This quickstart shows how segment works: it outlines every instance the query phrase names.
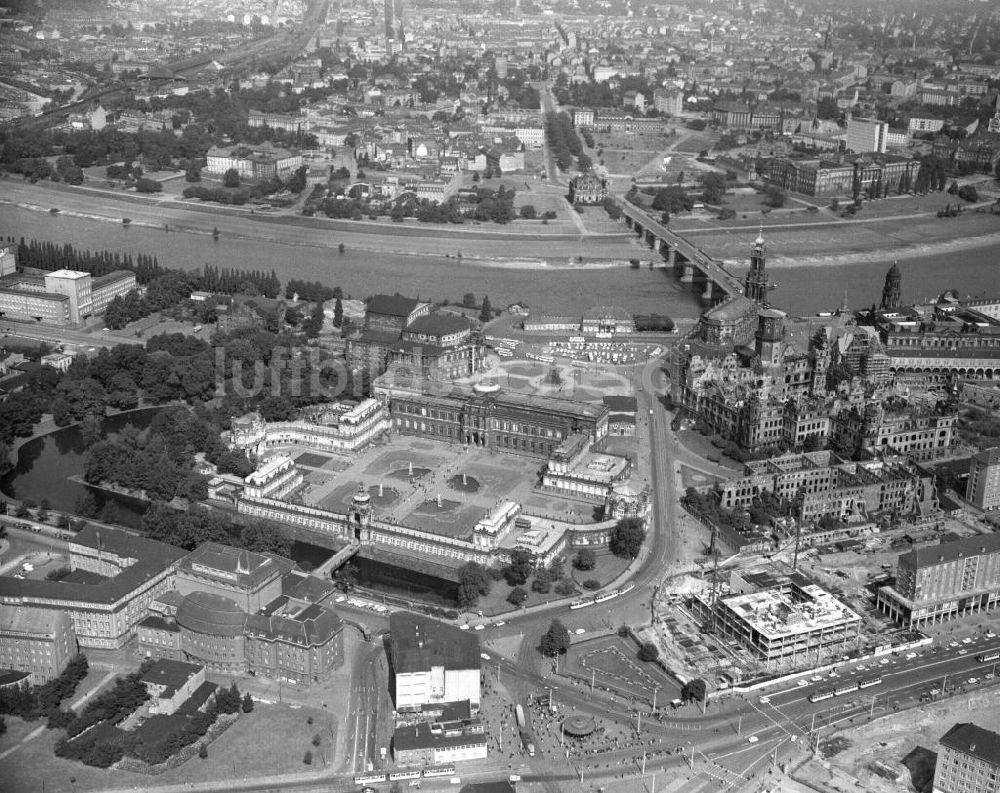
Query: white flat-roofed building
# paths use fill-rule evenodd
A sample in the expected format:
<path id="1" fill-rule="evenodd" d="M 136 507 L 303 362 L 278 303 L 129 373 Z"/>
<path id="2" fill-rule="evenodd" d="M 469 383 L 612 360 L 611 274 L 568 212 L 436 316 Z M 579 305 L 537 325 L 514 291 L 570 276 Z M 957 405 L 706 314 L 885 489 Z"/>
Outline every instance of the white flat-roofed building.
<path id="1" fill-rule="evenodd" d="M 76 323 L 93 314 L 92 288 L 93 280 L 89 273 L 64 269 L 60 269 L 44 275 L 45 290 L 50 293 L 67 295 L 70 299 L 69 308 L 71 322 Z"/>
<path id="2" fill-rule="evenodd" d="M 569 537 L 564 525 L 538 518 L 523 518 L 517 521 L 514 532 L 509 533 L 500 545 L 498 557 L 502 564 L 509 564 L 511 551 L 522 550 L 531 553 L 536 568 L 546 567 L 556 558 L 565 553 Z M 525 530 L 518 530 L 523 525 Z"/>
<path id="3" fill-rule="evenodd" d="M 489 549 L 494 549 L 510 530 L 522 510 L 521 504 L 508 500 L 504 500 L 497 504 L 484 515 L 474 526 L 473 537 L 474 544 L 478 547 Z"/>

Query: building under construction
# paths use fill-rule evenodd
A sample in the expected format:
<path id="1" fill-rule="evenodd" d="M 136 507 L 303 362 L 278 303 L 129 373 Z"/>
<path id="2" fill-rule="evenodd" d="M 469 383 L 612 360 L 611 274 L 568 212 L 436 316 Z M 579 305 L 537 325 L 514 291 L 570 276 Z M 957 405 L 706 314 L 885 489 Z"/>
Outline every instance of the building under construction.
<path id="1" fill-rule="evenodd" d="M 776 575 L 762 571 L 753 572 L 733 571 L 728 586 L 723 584 L 695 596 L 691 604 L 694 612 L 704 625 L 720 636 L 736 640 L 761 662 L 804 661 L 820 656 L 824 651 L 847 646 L 857 640 L 862 623 L 861 616 L 838 601 L 835 597 L 800 574 Z"/>

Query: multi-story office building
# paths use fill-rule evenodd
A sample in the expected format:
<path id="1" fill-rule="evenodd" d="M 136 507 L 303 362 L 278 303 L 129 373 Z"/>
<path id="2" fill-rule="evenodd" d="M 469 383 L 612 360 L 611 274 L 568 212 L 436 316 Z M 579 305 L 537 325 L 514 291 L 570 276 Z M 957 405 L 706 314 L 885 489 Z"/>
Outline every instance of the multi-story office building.
<path id="1" fill-rule="evenodd" d="M 852 118 L 847 121 L 846 150 L 857 154 L 872 153 L 885 154 L 888 126 L 887 122 L 870 119 L 858 119 Z"/>
<path id="2" fill-rule="evenodd" d="M 36 607 L 64 612 L 70 616 L 80 647 L 120 649 L 134 636 L 136 626 L 146 615 L 149 604 L 170 588 L 178 562 L 185 552 L 170 545 L 105 527 L 87 526 L 69 542 L 71 574 L 58 581 L 0 577 L 0 604 Z"/>
<path id="3" fill-rule="evenodd" d="M 995 447 L 981 451 L 972 456 L 966 493 L 967 500 L 980 509 L 991 510 L 1000 507 L 1000 447 Z"/>
<path id="4" fill-rule="evenodd" d="M 0 605 L 0 669 L 9 669 L 29 673 L 31 684 L 41 684 L 59 675 L 77 652 L 77 643 L 71 618 L 64 612 L 51 609 L 8 605 Z"/>
<path id="5" fill-rule="evenodd" d="M 6 267 L 0 266 L 3 276 L 0 280 L 0 315 L 34 320 L 47 324 L 76 324 L 93 315 L 102 313 L 114 297 L 121 296 L 136 288 L 135 274 L 130 271 L 117 271 L 95 278 L 88 273 L 63 269 L 46 273 L 39 271 L 28 273 L 7 272 Z"/>
<path id="6" fill-rule="evenodd" d="M 66 295 L 69 299 L 70 322 L 76 323 L 93 314 L 92 289 L 93 285 L 91 275 L 85 272 L 62 269 L 44 275 L 45 292 Z"/>
<path id="7" fill-rule="evenodd" d="M 926 622 L 934 623 L 995 607 L 1000 600 L 1000 533 L 974 536 L 913 550 L 900 556 L 897 563 L 896 584 L 878 589 L 877 609 L 900 624 L 914 627 Z"/>
<path id="8" fill-rule="evenodd" d="M 940 740 L 931 793 L 997 793 L 1000 789 L 1000 735 L 971 723 L 956 723 Z"/>

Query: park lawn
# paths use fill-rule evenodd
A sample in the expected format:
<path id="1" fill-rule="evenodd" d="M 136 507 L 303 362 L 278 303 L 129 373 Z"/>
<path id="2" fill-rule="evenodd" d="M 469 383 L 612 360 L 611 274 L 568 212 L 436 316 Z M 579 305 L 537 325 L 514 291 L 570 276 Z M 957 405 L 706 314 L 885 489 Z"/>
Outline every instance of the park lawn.
<path id="1" fill-rule="evenodd" d="M 4 717 L 7 730 L 0 738 L 0 753 L 2 753 L 22 740 L 26 735 L 39 726 L 45 723 L 44 719 L 40 719 L 33 722 L 29 722 L 17 717 L 6 715 Z M 0 761 L 1 768 L 3 761 Z"/>
<path id="2" fill-rule="evenodd" d="M 209 757 L 204 760 L 196 756 L 180 766 L 154 778 L 158 784 L 179 784 L 288 773 L 313 771 L 320 772 L 324 769 L 324 757 L 330 762 L 334 738 L 331 734 L 332 716 L 325 710 L 256 703 L 253 713 L 240 715 L 238 721 L 209 746 Z M 152 778 L 124 771 L 95 768 L 56 757 L 52 749 L 63 731 L 48 730 L 0 761 L 0 788 L 6 793 L 24 793 L 41 790 L 43 783 L 47 793 L 74 793 L 88 790 L 145 786 Z M 302 762 L 305 750 L 312 750 L 315 759 L 311 767 Z M 321 734 L 323 742 L 318 750 L 311 745 L 312 735 Z M 306 724 L 310 715 L 315 720 L 313 725 Z M 1 746 L 6 746 L 8 739 L 5 735 Z"/>
<path id="3" fill-rule="evenodd" d="M 677 433 L 678 438 L 689 451 L 712 462 L 740 471 L 744 468 L 743 464 L 726 456 L 721 449 L 711 444 L 711 439 L 692 429 L 693 430 L 682 430 Z"/>
<path id="4" fill-rule="evenodd" d="M 577 582 L 584 594 L 588 591 L 582 588 L 582 582 L 591 579 L 595 579 L 600 582 L 602 588 L 614 580 L 628 567 L 630 560 L 621 558 L 608 551 L 596 551 L 596 565 L 594 569 L 586 571 L 575 569 L 571 564 L 566 568 L 571 570 L 573 580 Z"/>

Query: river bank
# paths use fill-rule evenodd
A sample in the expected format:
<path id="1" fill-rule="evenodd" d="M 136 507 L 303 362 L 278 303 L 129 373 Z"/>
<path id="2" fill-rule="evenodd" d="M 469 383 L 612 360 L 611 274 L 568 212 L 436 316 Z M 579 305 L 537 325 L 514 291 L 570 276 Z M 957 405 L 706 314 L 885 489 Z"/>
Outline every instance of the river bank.
<path id="1" fill-rule="evenodd" d="M 1000 247 L 1000 231 L 972 237 L 931 242 L 905 244 L 885 249 L 876 249 L 871 251 L 800 256 L 774 256 L 767 258 L 768 269 L 827 267 L 832 267 L 885 261 L 887 253 L 895 260 L 905 260 L 931 256 L 939 256 L 972 250 L 984 250 Z"/>
<path id="2" fill-rule="evenodd" d="M 0 197 L 0 204 L 29 212 L 160 232 L 190 235 L 215 241 L 213 218 L 240 221 L 236 227 L 226 227 L 221 244 L 234 240 L 326 249 L 336 245 L 328 239 L 304 235 L 300 238 L 275 233 L 278 229 L 338 232 L 352 236 L 351 249 L 357 252 L 411 257 L 440 261 L 441 256 L 460 266 L 494 269 L 585 271 L 630 267 L 630 259 L 655 260 L 654 253 L 626 233 L 585 236 L 558 234 L 535 234 L 509 228 L 491 230 L 361 221 L 339 221 L 322 218 L 253 215 L 247 210 L 164 201 L 144 196 L 116 195 L 97 190 L 72 192 L 64 185 L 30 185 L 36 201 Z M 814 233 L 808 241 L 801 238 L 808 228 L 791 226 L 760 227 L 770 245 L 769 268 L 832 267 L 941 255 L 1000 246 L 1000 231 L 968 234 L 968 223 L 950 225 L 956 235 L 947 238 L 913 239 L 926 231 L 904 233 L 897 229 L 863 240 L 864 250 L 856 249 L 861 236 L 873 230 L 873 221 L 809 225 L 831 226 L 837 237 Z M 721 228 L 709 238 L 705 229 L 686 230 L 708 254 L 720 259 L 728 267 L 744 265 L 743 242 L 733 242 L 751 231 Z M 121 205 L 122 214 L 94 211 L 93 200 L 106 198 Z M 978 227 L 973 232 L 998 225 L 995 216 L 970 217 Z M 531 241 L 544 247 L 545 256 L 531 255 L 518 244 Z M 53 213 L 51 204 L 36 203 L 44 194 L 53 200 L 72 204 Z M 600 256 L 605 243 L 615 244 L 617 255 Z M 551 245 L 566 246 L 563 255 L 553 255 Z M 823 250 L 823 248 L 851 245 L 855 250 Z M 88 199 L 86 208 L 72 206 L 74 200 Z M 6 187 L 22 188 L 20 183 L 4 180 Z M 430 243 L 435 250 L 420 250 Z M 406 241 L 405 248 L 393 243 Z"/>
<path id="3" fill-rule="evenodd" d="M 230 217 L 187 211 L 166 217 L 154 208 L 140 207 L 147 215 L 128 209 L 134 223 L 124 228 L 120 222 L 96 222 L 64 213 L 81 197 L 67 193 L 59 214 L 19 208 L 13 202 L 47 206 L 38 200 L 22 201 L 20 195 L 0 198 L 0 234 L 90 249 L 156 255 L 163 266 L 200 271 L 206 264 L 219 268 L 274 270 L 283 281 L 295 278 L 340 286 L 348 297 L 360 298 L 387 291 L 459 302 L 465 293 L 489 297 L 494 307 L 522 303 L 537 314 L 576 315 L 595 305 L 615 305 L 635 314 L 663 313 L 675 318 L 695 318 L 701 313 L 700 286 L 682 284 L 671 269 L 623 268 L 617 264 L 634 257 L 647 262 L 658 256 L 634 237 L 612 243 L 591 236 L 574 242 L 478 241 L 475 247 L 462 240 L 460 260 L 455 237 L 399 237 L 381 241 L 396 253 L 364 249 L 379 237 L 360 233 L 353 235 L 259 222 L 250 217 Z M 903 300 L 921 300 L 954 287 L 964 294 L 997 293 L 995 262 L 1000 222 L 994 215 L 936 221 L 922 232 L 911 224 L 897 227 L 887 248 L 884 232 L 860 237 L 862 227 L 831 222 L 826 228 L 780 229 L 765 232 L 774 304 L 797 316 L 837 309 L 846 295 L 849 305 L 865 307 L 878 299 L 886 270 L 897 259 L 903 272 Z M 727 236 L 711 232 L 713 243 L 705 252 L 725 260 L 727 268 L 739 278 L 747 271 L 752 238 L 742 229 Z M 6 179 L 6 183 L 47 202 L 56 193 Z M 164 233 L 163 222 L 187 224 L 203 233 Z M 85 215 L 107 213 L 91 203 L 72 209 Z M 213 222 L 218 224 L 223 239 L 212 241 Z M 933 238 L 945 233 L 964 235 L 947 241 Z"/>

